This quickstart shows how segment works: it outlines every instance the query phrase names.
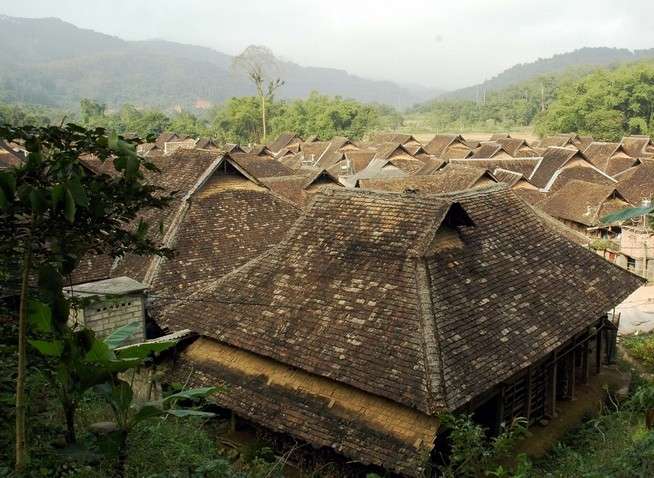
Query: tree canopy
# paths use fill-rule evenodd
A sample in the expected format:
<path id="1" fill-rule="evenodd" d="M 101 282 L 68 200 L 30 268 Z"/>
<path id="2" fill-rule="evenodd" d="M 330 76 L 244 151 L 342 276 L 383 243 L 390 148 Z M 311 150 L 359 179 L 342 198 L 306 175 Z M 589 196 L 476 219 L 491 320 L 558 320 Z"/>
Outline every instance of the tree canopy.
<path id="1" fill-rule="evenodd" d="M 559 88 L 555 99 L 546 111 L 536 121 L 537 131 L 542 134 L 551 134 L 557 132 L 574 132 L 591 135 L 597 139 L 617 141 L 625 134 L 651 134 L 654 130 L 654 63 L 644 62 L 619 67 L 607 70 L 597 70 L 578 80 L 563 83 Z"/>

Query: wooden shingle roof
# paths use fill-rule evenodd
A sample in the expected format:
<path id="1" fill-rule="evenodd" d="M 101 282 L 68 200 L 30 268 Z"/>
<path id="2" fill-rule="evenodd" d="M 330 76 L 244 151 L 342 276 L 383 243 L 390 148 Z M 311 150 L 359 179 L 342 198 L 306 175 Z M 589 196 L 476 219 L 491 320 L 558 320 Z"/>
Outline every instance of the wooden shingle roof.
<path id="1" fill-rule="evenodd" d="M 568 181 L 561 189 L 550 195 L 542 205 L 542 210 L 554 217 L 571 221 L 590 227 L 598 225 L 601 218 L 606 215 L 626 208 L 631 206 L 619 192 L 614 185 L 606 185 L 577 180 Z"/>
<path id="2" fill-rule="evenodd" d="M 538 164 L 541 158 L 521 158 L 519 159 L 451 159 L 449 163 L 453 164 L 466 165 L 476 167 L 480 167 L 492 171 L 498 168 L 500 168 L 520 173 L 526 177 L 530 176 Z"/>
<path id="3" fill-rule="evenodd" d="M 489 183 L 497 182 L 493 175 L 489 172 L 483 169 L 463 166 L 461 167 L 448 165 L 444 168 L 429 175 L 411 176 L 400 178 L 374 179 L 364 179 L 360 181 L 360 187 L 364 189 L 395 192 L 403 192 L 409 190 L 424 193 L 444 193 L 464 190 L 482 185 L 487 187 Z"/>
<path id="4" fill-rule="evenodd" d="M 586 158 L 577 148 L 554 147 L 548 147 L 543 156 L 532 173 L 529 179 L 535 185 L 540 188 L 545 188 L 548 183 L 558 170 L 574 158 Z"/>
<path id="5" fill-rule="evenodd" d="M 267 145 L 268 149 L 275 154 L 282 150 L 282 148 L 289 146 L 290 144 L 302 142 L 302 139 L 293 132 L 282 132 L 277 138 L 277 139 Z"/>
<path id="6" fill-rule="evenodd" d="M 230 153 L 225 155 L 225 157 L 230 159 L 236 163 L 251 176 L 258 179 L 263 178 L 279 176 L 287 176 L 293 174 L 293 170 L 287 167 L 278 160 L 265 158 L 247 153 Z"/>
<path id="7" fill-rule="evenodd" d="M 225 363 L 213 370 L 201 361 L 196 362 L 203 376 L 211 373 L 227 382 L 227 390 L 215 398 L 228 407 L 247 402 L 249 408 L 237 410 L 270 428 L 287 430 L 314 444 L 337 443 L 343 453 L 358 461 L 384 464 L 408 474 L 407 467 L 426 459 L 419 442 L 397 454 L 395 436 L 381 426 L 370 427 L 369 435 L 378 433 L 374 450 L 353 444 L 350 438 L 361 426 L 358 412 L 339 409 L 349 428 L 326 423 L 320 416 L 332 416 L 312 384 L 284 388 L 283 413 L 280 417 L 274 373 L 264 369 L 282 364 L 294 370 L 388 400 L 430 416 L 457 408 L 541 359 L 590 326 L 642 284 L 643 280 L 560 236 L 507 187 L 494 187 L 449 195 L 382 193 L 340 189 L 319 193 L 308 210 L 279 245 L 165 312 L 164 323 L 194 330 L 224 348 L 204 355 L 218 362 L 227 349 L 241 351 L 261 361 L 251 372 L 260 377 L 251 387 L 243 378 L 243 369 L 227 374 Z M 295 432 L 285 417 L 299 414 L 307 422 Z M 189 372 L 198 359 L 189 355 Z"/>
<path id="8" fill-rule="evenodd" d="M 619 181 L 617 187 L 621 194 L 630 202 L 638 206 L 643 199 L 650 199 L 654 198 L 654 160 L 641 160 L 639 164 L 631 168 L 618 176 Z"/>

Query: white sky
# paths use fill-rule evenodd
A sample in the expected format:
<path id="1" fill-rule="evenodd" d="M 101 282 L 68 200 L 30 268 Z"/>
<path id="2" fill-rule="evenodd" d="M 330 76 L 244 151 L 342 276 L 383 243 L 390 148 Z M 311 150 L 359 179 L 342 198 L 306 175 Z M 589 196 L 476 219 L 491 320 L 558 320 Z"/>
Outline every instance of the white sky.
<path id="1" fill-rule="evenodd" d="M 364 77 L 453 89 L 482 81 L 517 63 L 526 62 L 586 46 L 623 47 L 633 49 L 654 47 L 654 0 L 410 0 L 396 1 L 376 0 L 16 0 L 0 0 L 0 13 L 14 16 L 37 17 L 55 16 L 79 26 L 128 39 L 146 39 L 157 38 L 211 47 L 229 54 L 236 54 L 251 43 L 267 45 L 280 57 L 305 65 L 339 68 Z"/>

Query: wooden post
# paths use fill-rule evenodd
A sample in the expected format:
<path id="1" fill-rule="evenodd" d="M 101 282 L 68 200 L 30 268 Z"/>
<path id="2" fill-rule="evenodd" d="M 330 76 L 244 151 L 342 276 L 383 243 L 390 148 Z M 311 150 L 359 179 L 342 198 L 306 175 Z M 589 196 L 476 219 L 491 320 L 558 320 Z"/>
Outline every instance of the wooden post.
<path id="1" fill-rule="evenodd" d="M 555 351 L 553 359 L 553 362 L 550 368 L 549 375 L 549 382 L 547 398 L 549 402 L 545 412 L 548 418 L 556 418 L 557 387 L 557 355 Z"/>
<path id="2" fill-rule="evenodd" d="M 497 414 L 496 419 L 495 428 L 494 432 L 498 434 L 501 429 L 501 425 L 504 419 L 504 411 L 505 389 L 505 385 L 501 383 L 500 390 L 498 395 Z"/>
<path id="3" fill-rule="evenodd" d="M 574 349 L 569 352 L 568 357 L 568 375 L 569 373 L 568 382 L 568 396 L 569 400 L 575 400 L 575 392 L 576 370 L 576 354 L 577 350 Z"/>
<path id="4" fill-rule="evenodd" d="M 590 341 L 586 340 L 583 345 L 582 352 L 583 353 L 582 358 L 582 383 L 586 384 L 589 380 L 589 370 L 590 372 L 588 353 L 589 355 L 589 342 Z"/>
<path id="5" fill-rule="evenodd" d="M 599 374 L 601 370 L 601 364 L 602 342 L 602 338 L 603 328 L 598 328 L 596 336 L 596 359 L 595 357 L 596 365 L 596 369 L 595 374 Z"/>
<path id="6" fill-rule="evenodd" d="M 533 383 L 532 374 L 532 367 L 530 366 L 527 371 L 527 393 L 526 414 L 527 424 L 529 424 L 531 415 L 532 403 L 532 387 Z"/>

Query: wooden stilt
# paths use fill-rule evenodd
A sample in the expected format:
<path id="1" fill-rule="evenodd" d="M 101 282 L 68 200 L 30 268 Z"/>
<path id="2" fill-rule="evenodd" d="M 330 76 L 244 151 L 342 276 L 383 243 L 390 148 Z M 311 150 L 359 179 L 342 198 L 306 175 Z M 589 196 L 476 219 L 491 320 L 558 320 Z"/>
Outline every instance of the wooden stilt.
<path id="1" fill-rule="evenodd" d="M 589 380 L 589 375 L 590 370 L 589 363 L 589 342 L 587 341 L 583 343 L 582 352 L 582 378 L 581 383 L 587 384 Z"/>
<path id="2" fill-rule="evenodd" d="M 569 378 L 568 382 L 569 386 L 568 393 L 568 397 L 571 401 L 575 399 L 575 393 L 576 371 L 576 349 L 571 351 L 568 355 L 568 360 L 569 360 L 568 364 L 569 368 L 568 367 Z"/>
<path id="3" fill-rule="evenodd" d="M 599 374 L 601 370 L 601 364 L 602 344 L 602 340 L 603 328 L 601 328 L 597 331 L 596 338 L 596 343 L 595 372 L 597 374 Z"/>
<path id="4" fill-rule="evenodd" d="M 527 395 L 526 400 L 527 398 L 526 409 L 526 416 L 527 421 L 528 425 L 530 422 L 532 407 L 532 395 L 533 377 L 533 373 L 532 367 L 528 367 L 527 374 L 527 385 L 526 387 L 527 391 Z"/>
<path id="5" fill-rule="evenodd" d="M 549 374 L 549 381 L 547 393 L 547 401 L 548 401 L 545 413 L 548 418 L 552 418 L 556 417 L 557 388 L 557 356 L 554 352 L 553 362 L 550 367 Z"/>

